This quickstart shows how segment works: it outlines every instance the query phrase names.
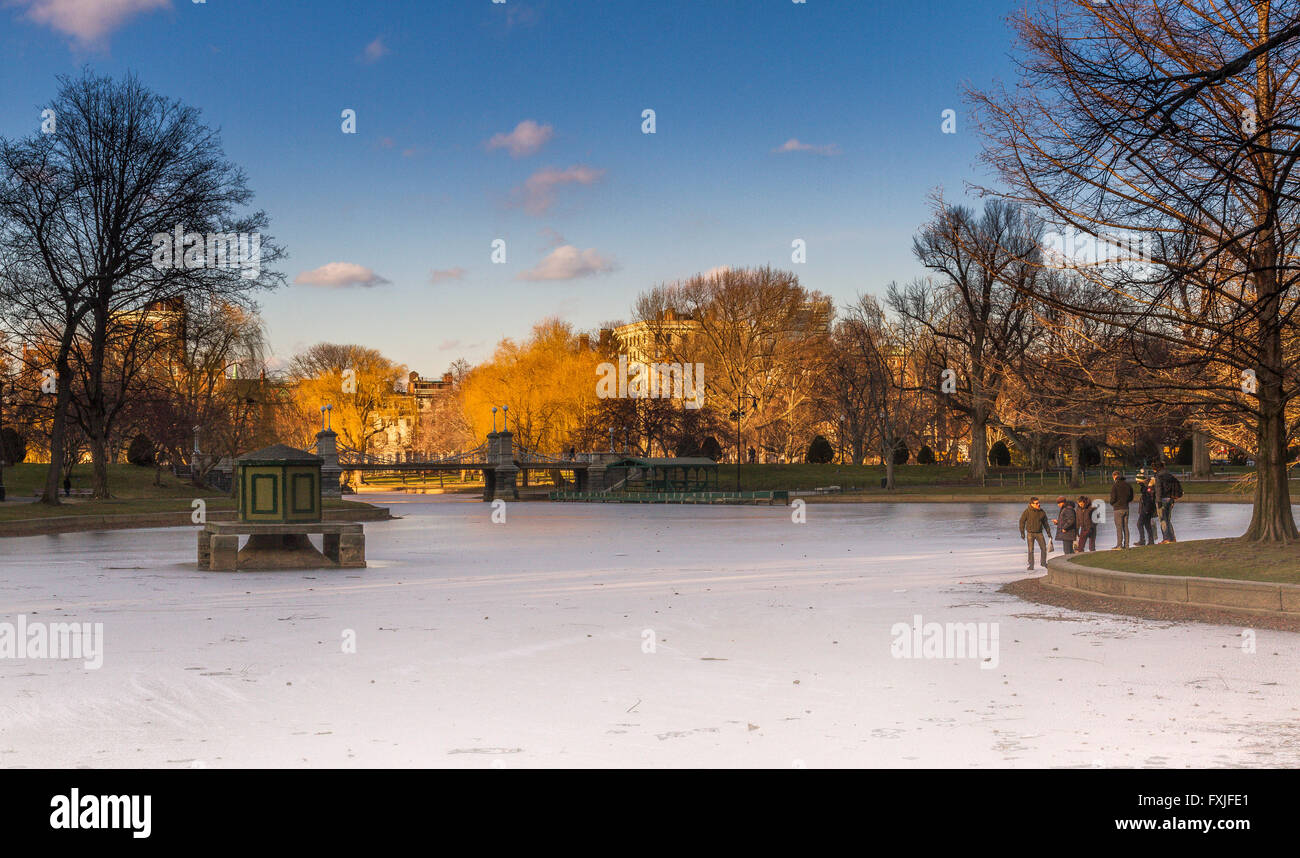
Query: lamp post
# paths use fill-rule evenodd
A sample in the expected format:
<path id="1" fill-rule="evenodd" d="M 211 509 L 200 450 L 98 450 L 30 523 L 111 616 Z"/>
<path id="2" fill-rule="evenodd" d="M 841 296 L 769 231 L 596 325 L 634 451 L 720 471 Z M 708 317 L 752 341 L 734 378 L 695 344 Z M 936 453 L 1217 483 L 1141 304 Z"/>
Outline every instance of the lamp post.
<path id="1" fill-rule="evenodd" d="M 493 423 L 493 433 L 496 433 L 497 429 L 496 418 L 498 410 L 498 407 L 494 406 L 492 407 Z"/>
<path id="2" fill-rule="evenodd" d="M 736 478 L 737 492 L 741 492 L 741 472 L 742 452 L 741 429 L 741 420 L 747 413 L 743 407 L 743 400 L 749 400 L 751 409 L 756 410 L 758 406 L 758 399 L 751 395 L 738 392 L 737 397 L 737 408 L 729 416 L 736 420 L 737 438 L 737 473 Z"/>
<path id="3" fill-rule="evenodd" d="M 6 491 L 3 478 L 3 470 L 6 463 L 5 457 L 6 453 L 3 441 L 3 424 L 4 386 L 4 378 L 0 374 L 0 503 L 6 500 Z"/>

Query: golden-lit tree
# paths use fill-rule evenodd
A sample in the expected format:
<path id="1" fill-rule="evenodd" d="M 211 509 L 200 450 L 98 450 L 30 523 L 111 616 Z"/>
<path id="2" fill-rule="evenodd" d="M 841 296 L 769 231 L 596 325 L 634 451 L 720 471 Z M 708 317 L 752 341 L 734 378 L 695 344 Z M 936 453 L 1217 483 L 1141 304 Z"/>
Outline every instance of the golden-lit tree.
<path id="1" fill-rule="evenodd" d="M 285 429 L 292 433 L 298 445 L 306 447 L 313 443 L 322 423 L 321 407 L 331 405 L 329 420 L 331 428 L 339 434 L 340 447 L 363 453 L 369 452 L 373 441 L 387 432 L 400 419 L 416 420 L 412 398 L 399 391 L 399 385 L 405 381 L 406 368 L 388 359 L 377 350 L 353 344 L 319 343 L 293 358 L 289 366 L 292 412 Z"/>
<path id="2" fill-rule="evenodd" d="M 559 454 L 576 443 L 590 414 L 597 406 L 596 386 L 599 357 L 574 331 L 570 325 L 557 319 L 548 319 L 536 325 L 530 337 L 521 343 L 507 338 L 499 344 L 492 358 L 469 371 L 461 385 L 461 394 L 465 417 L 475 438 L 483 439 L 493 427 L 492 407 L 508 406 L 509 429 L 514 433 L 516 444 L 551 455 Z M 496 422 L 498 430 L 505 425 L 504 415 L 498 411 Z"/>

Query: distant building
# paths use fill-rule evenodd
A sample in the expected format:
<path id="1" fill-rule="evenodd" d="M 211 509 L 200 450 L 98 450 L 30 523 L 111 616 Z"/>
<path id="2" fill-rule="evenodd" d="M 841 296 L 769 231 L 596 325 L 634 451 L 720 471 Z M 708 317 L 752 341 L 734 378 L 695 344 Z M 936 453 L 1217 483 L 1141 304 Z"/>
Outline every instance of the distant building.
<path id="1" fill-rule="evenodd" d="M 612 338 L 620 353 L 627 355 L 630 362 L 654 363 L 675 359 L 693 336 L 700 331 L 701 325 L 697 320 L 679 315 L 675 309 L 667 308 L 659 319 L 652 321 L 640 321 L 613 329 Z"/>
<path id="2" fill-rule="evenodd" d="M 422 377 L 418 372 L 413 371 L 409 373 L 406 394 L 414 399 L 416 412 L 430 411 L 436 401 L 452 392 L 453 386 L 453 376 L 451 372 L 444 373 L 440 379 L 435 380 Z"/>
<path id="3" fill-rule="evenodd" d="M 444 373 L 440 379 L 429 379 L 412 370 L 409 374 L 404 389 L 399 388 L 389 406 L 374 413 L 371 418 L 373 433 L 370 438 L 367 453 L 395 461 L 411 458 L 424 444 L 423 439 L 440 401 L 454 392 L 454 381 L 452 373 Z"/>

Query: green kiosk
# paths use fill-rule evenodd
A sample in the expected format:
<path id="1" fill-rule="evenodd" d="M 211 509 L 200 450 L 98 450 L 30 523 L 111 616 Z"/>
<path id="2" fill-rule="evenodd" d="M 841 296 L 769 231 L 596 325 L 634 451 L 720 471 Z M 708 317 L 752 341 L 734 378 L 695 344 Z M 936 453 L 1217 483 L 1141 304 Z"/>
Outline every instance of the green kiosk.
<path id="1" fill-rule="evenodd" d="M 365 539 L 362 523 L 322 522 L 322 457 L 286 445 L 278 444 L 236 458 L 237 522 L 207 522 L 198 535 L 198 567 L 213 571 L 307 569 L 337 567 L 365 568 Z M 319 549 L 311 542 L 310 535 L 320 535 L 323 541 Z M 241 549 L 239 543 L 241 535 L 249 537 Z"/>
<path id="2" fill-rule="evenodd" d="M 236 477 L 238 489 L 239 521 L 264 523 L 321 522 L 321 470 L 323 459 L 310 453 L 280 444 L 238 457 L 236 461 Z"/>

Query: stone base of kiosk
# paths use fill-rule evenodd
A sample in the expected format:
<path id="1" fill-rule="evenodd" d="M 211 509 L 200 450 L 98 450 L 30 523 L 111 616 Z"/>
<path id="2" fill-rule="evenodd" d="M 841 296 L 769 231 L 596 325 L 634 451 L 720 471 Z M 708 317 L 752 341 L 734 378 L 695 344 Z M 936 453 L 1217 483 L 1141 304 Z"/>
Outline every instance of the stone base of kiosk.
<path id="1" fill-rule="evenodd" d="M 282 524 L 259 524 L 240 522 L 209 522 L 198 534 L 197 566 L 200 570 L 226 571 L 340 568 L 365 568 L 365 538 L 362 524 L 329 522 Z M 308 535 L 322 535 L 322 546 L 317 550 Z M 245 546 L 240 547 L 240 536 L 248 535 Z"/>

